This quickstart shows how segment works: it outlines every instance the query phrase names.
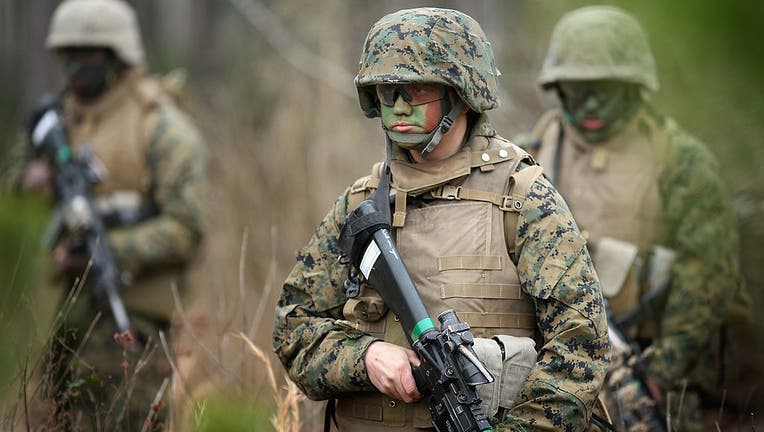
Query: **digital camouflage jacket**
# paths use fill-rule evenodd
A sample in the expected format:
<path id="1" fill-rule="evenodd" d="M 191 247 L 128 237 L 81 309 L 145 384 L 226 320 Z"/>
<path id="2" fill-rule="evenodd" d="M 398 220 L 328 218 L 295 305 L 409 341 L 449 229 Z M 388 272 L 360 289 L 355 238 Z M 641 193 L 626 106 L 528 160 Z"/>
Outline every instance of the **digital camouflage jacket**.
<path id="1" fill-rule="evenodd" d="M 640 331 L 639 337 L 649 338 L 650 346 L 645 355 L 649 375 L 656 378 L 668 389 L 680 385 L 683 379 L 688 378 L 688 390 L 702 388 L 711 391 L 716 385 L 718 364 L 714 366 L 716 352 L 712 341 L 732 307 L 738 313 L 746 314 L 747 298 L 742 286 L 739 265 L 739 240 L 736 222 L 717 162 L 705 146 L 651 107 L 646 105 L 620 133 L 603 143 L 585 143 L 558 110 L 545 114 L 533 134 L 538 140 L 527 147 L 536 154 L 546 153 L 550 169 L 557 171 L 558 178 L 553 181 L 570 205 L 583 230 L 591 230 L 594 239 L 603 236 L 620 237 L 639 246 L 641 255 L 655 242 L 677 252 L 671 268 L 671 280 L 665 302 L 653 306 L 652 314 Z M 622 177 L 619 184 L 598 186 L 598 182 L 618 163 L 626 164 L 608 178 Z M 649 182 L 643 189 L 654 190 L 654 200 L 630 193 L 638 182 Z M 608 214 L 622 219 L 624 225 L 632 225 L 637 229 L 629 231 L 608 221 Z M 550 156 L 549 150 L 554 145 L 562 157 Z M 603 208 L 607 202 L 612 206 L 621 201 L 617 208 Z M 631 167 L 624 160 L 634 154 Z M 578 189 L 588 190 L 588 196 L 577 193 Z M 620 174 L 633 169 L 634 175 Z"/>
<path id="2" fill-rule="evenodd" d="M 544 177 L 539 177 L 531 187 L 520 213 L 514 240 L 517 253 L 516 264 L 522 290 L 531 298 L 535 308 L 537 328 L 542 340 L 537 362 L 504 422 L 497 430 L 584 430 L 609 363 L 609 345 L 601 293 L 585 243 L 564 201 Z M 348 268 L 339 262 L 338 236 L 348 212 L 349 187 L 336 201 L 307 244 L 297 255 L 297 263 L 285 283 L 276 310 L 273 347 L 292 379 L 312 399 L 326 399 L 357 391 L 377 391 L 370 382 L 364 366 L 364 355 L 369 345 L 377 339 L 343 323 L 342 309 L 346 299 L 343 284 L 348 274 Z M 473 129 L 473 135 L 494 136 L 494 132 L 484 117 Z"/>

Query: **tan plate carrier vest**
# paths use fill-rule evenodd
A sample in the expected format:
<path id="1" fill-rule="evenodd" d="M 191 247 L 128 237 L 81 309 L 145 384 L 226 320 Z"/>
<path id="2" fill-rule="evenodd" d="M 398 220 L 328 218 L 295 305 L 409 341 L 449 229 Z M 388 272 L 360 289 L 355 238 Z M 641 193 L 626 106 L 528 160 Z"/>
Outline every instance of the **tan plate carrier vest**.
<path id="1" fill-rule="evenodd" d="M 536 328 L 534 304 L 521 290 L 516 268 L 511 259 L 509 247 L 513 249 L 518 216 L 531 185 L 541 173 L 541 168 L 520 148 L 500 138 L 477 137 L 490 141 L 485 150 L 471 152 L 471 170 L 462 183 L 456 186 L 453 180 L 447 184 L 421 185 L 414 193 L 426 203 L 418 208 L 404 205 L 408 192 L 397 189 L 395 164 L 392 165 L 393 179 L 392 189 L 396 195 L 393 223 L 398 249 L 425 304 L 433 319 L 445 309 L 454 309 L 461 320 L 470 324 L 474 336 L 488 338 L 495 335 L 533 336 Z M 426 403 L 406 404 L 377 392 L 358 392 L 345 395 L 337 401 L 337 420 L 341 431 L 410 430 L 433 427 Z M 344 309 L 345 318 L 354 327 L 389 342 L 409 347 L 397 318 L 390 313 L 377 292 L 367 284 L 362 284 L 360 297 L 348 299 Z M 351 188 L 348 209 L 353 209 L 375 189 L 378 183 L 381 164 L 376 164 L 371 175 L 354 182 Z M 516 171 L 521 161 L 532 165 Z"/>
<path id="2" fill-rule="evenodd" d="M 72 98 L 65 99 L 64 110 L 67 132 L 73 149 L 77 151 L 84 146 L 88 146 L 104 166 L 106 173 L 106 178 L 92 189 L 95 200 L 122 194 L 134 194 L 144 202 L 150 200 L 153 175 L 148 165 L 147 157 L 152 137 L 158 126 L 161 114 L 160 105 L 167 100 L 158 82 L 145 76 L 140 69 L 133 69 L 114 87 L 93 104 L 81 105 Z M 169 268 L 164 270 L 143 275 L 120 293 L 129 313 L 137 310 L 154 317 L 168 320 L 172 314 L 174 303 L 170 289 L 171 282 L 178 283 L 181 274 L 178 268 Z"/>

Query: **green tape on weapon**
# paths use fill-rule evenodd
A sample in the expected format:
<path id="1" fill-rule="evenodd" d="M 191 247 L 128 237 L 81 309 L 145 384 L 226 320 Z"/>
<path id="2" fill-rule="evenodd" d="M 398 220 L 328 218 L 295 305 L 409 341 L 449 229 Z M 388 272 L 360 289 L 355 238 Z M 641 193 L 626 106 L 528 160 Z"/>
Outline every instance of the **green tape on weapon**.
<path id="1" fill-rule="evenodd" d="M 71 158 L 72 154 L 71 148 L 69 146 L 65 146 L 60 148 L 56 156 L 58 166 L 62 164 Z"/>
<path id="2" fill-rule="evenodd" d="M 434 321 L 430 318 L 425 318 L 416 324 L 412 330 L 411 335 L 412 341 L 416 341 L 423 332 L 430 329 L 435 327 Z"/>

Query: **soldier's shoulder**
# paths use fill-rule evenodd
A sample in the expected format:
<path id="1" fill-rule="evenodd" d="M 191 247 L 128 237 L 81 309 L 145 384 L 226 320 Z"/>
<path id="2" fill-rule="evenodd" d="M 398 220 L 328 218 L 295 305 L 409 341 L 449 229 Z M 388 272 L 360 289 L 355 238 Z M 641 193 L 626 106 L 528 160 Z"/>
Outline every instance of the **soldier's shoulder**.
<path id="1" fill-rule="evenodd" d="M 682 170 L 694 170 L 702 168 L 716 172 L 719 168 L 716 156 L 712 153 L 707 145 L 699 139 L 684 129 L 673 119 L 669 117 L 665 117 L 662 122 L 661 126 L 665 135 L 666 155 L 667 162 L 666 167 L 667 171 Z"/>
<path id="2" fill-rule="evenodd" d="M 519 157 L 522 161 L 531 157 L 527 150 L 514 139 L 509 139 L 499 135 L 495 135 L 491 137 L 488 137 L 489 141 L 488 149 L 498 149 L 500 152 L 499 156 L 501 159 Z"/>
<path id="3" fill-rule="evenodd" d="M 379 183 L 379 179 L 381 178 L 381 173 L 384 162 L 377 162 L 372 167 L 368 174 L 359 178 L 352 182 L 347 192 L 351 194 L 366 192 L 376 189 Z"/>
<path id="4" fill-rule="evenodd" d="M 145 75 L 135 85 L 135 96 L 147 114 L 144 117 L 150 140 L 155 141 L 170 138 L 186 146 L 197 147 L 204 147 L 201 133 L 195 122 L 187 112 L 181 109 L 165 91 L 156 77 Z"/>
<path id="5" fill-rule="evenodd" d="M 528 152 L 536 152 L 541 146 L 541 140 L 535 136 L 530 132 L 523 132 L 516 135 L 512 138 L 512 142 L 513 142 L 522 149 Z"/>
<path id="6" fill-rule="evenodd" d="M 550 128 L 558 126 L 563 116 L 561 109 L 556 108 L 548 110 L 541 115 L 530 130 L 523 131 L 513 136 L 512 141 L 516 143 L 519 147 L 534 155 L 542 146 L 542 139 Z"/>
<path id="7" fill-rule="evenodd" d="M 381 176 L 382 169 L 384 164 L 383 162 L 377 162 L 371 168 L 370 173 L 357 179 L 351 183 L 340 198 L 341 204 L 345 210 L 345 213 L 354 208 L 370 195 L 378 187 Z"/>

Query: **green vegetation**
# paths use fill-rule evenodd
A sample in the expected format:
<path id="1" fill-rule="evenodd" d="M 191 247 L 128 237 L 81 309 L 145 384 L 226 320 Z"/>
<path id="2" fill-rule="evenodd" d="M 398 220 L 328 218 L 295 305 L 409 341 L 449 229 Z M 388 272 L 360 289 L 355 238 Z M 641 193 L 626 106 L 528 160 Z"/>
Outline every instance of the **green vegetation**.
<path id="1" fill-rule="evenodd" d="M 0 262 L 0 347 L 0 385 L 5 385 L 22 367 L 26 357 L 33 348 L 34 326 L 32 310 L 37 299 L 37 287 L 40 281 L 41 265 L 40 240 L 46 214 L 45 207 L 35 198 L 15 198 L 0 195 Z"/>
<path id="2" fill-rule="evenodd" d="M 194 410 L 194 427 L 196 432 L 232 432 L 261 431 L 272 430 L 273 428 L 270 422 L 271 413 L 270 408 L 262 406 L 257 400 L 219 397 L 207 400 Z"/>

